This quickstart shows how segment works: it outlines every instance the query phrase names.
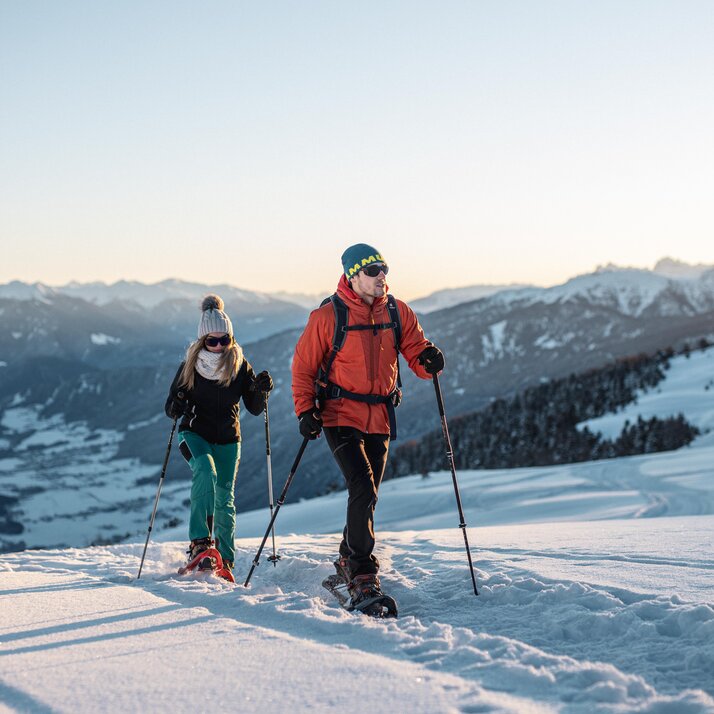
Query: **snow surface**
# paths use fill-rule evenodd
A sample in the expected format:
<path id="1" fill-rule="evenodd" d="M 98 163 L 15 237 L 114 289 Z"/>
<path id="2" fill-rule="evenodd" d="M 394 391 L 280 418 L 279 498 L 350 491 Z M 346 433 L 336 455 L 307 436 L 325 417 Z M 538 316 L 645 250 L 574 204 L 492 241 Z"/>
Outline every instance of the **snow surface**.
<path id="1" fill-rule="evenodd" d="M 122 340 L 119 338 L 115 337 L 101 333 L 92 333 L 90 337 L 92 343 L 99 346 L 105 346 L 109 344 L 119 344 Z"/>
<path id="2" fill-rule="evenodd" d="M 529 305 L 538 303 L 551 304 L 582 300 L 595 304 L 608 306 L 622 314 L 638 317 L 663 296 L 671 292 L 675 294 L 674 303 L 665 301 L 661 308 L 674 316 L 682 314 L 682 307 L 679 303 L 680 298 L 687 301 L 695 312 L 705 312 L 711 310 L 711 303 L 714 286 L 714 270 L 693 270 L 704 266 L 694 266 L 692 271 L 681 271 L 676 276 L 665 270 L 660 271 L 632 268 L 622 268 L 608 264 L 592 273 L 577 276 L 560 285 L 547 288 L 529 287 L 498 292 L 491 298 L 495 303 L 506 304 L 517 302 Z"/>
<path id="3" fill-rule="evenodd" d="M 178 539 L 150 544 L 141 580 L 135 580 L 143 543 L 79 549 L 34 551 L 5 555 L 0 561 L 0 658 L 0 701 L 10 711 L 196 711 L 203 707 L 186 687 L 197 687 L 204 698 L 206 671 L 222 692 L 224 711 L 333 711 L 359 703 L 370 712 L 714 712 L 714 477 L 714 446 L 669 453 L 560 467 L 459 473 L 459 477 L 480 594 L 473 596 L 449 472 L 387 481 L 380 492 L 377 527 L 383 585 L 401 605 L 397 621 L 374 621 L 342 611 L 319 584 L 330 571 L 344 515 L 345 493 L 283 506 L 276 525 L 280 561 L 275 568 L 266 561 L 267 549 L 248 589 L 207 576 L 180 578 L 175 573 L 185 558 L 183 534 L 157 534 Z M 240 517 L 237 547 L 237 579 L 244 579 L 260 539 L 268 520 L 267 509 Z"/>
<path id="4" fill-rule="evenodd" d="M 504 290 L 518 290 L 528 286 L 516 284 L 509 285 L 476 285 L 458 288 L 447 288 L 409 302 L 411 307 L 419 314 L 426 314 L 451 307 L 461 303 L 470 302 L 493 295 Z"/>
<path id="5" fill-rule="evenodd" d="M 714 349 L 705 350 L 692 352 L 689 357 L 683 355 L 673 358 L 664 380 L 653 390 L 639 392 L 636 401 L 626 406 L 619 412 L 583 422 L 579 426 L 589 428 L 593 433 L 601 432 L 604 437 L 612 439 L 619 437 L 626 420 L 633 424 L 640 416 L 644 419 L 673 417 L 682 412 L 690 423 L 696 426 L 703 432 L 714 431 Z M 703 433 L 698 439 L 714 444 L 711 434 Z"/>
<path id="6" fill-rule="evenodd" d="M 124 435 L 117 431 L 102 429 L 91 430 L 84 422 L 65 422 L 63 414 L 42 418 L 39 406 L 16 406 L 5 410 L 0 421 L 0 450 L 13 445 L 7 456 L 0 455 L 0 494 L 15 495 L 21 499 L 22 511 L 14 519 L 21 521 L 25 531 L 18 537 L 30 548 L 61 544 L 77 546 L 122 539 L 141 532 L 146 523 L 145 505 L 155 494 L 160 464 L 143 464 L 137 459 L 116 457 Z M 167 485 L 162 499 L 162 510 L 183 512 L 182 501 L 187 497 L 185 480 L 172 479 Z M 161 449 L 157 449 L 157 460 L 161 459 Z M 157 526 L 164 523 L 163 517 L 157 521 Z"/>
<path id="7" fill-rule="evenodd" d="M 71 282 L 63 286 L 51 287 L 41 283 L 28 284 L 16 281 L 0 285 L 0 298 L 26 301 L 31 300 L 40 301 L 48 304 L 60 294 L 85 300 L 100 306 L 108 304 L 115 300 L 132 301 L 147 309 L 153 309 L 166 300 L 183 299 L 198 303 L 208 291 L 215 291 L 222 295 L 225 300 L 238 300 L 252 303 L 265 304 L 278 299 L 299 304 L 307 302 L 308 296 L 295 295 L 291 297 L 286 294 L 277 295 L 256 291 L 245 290 L 228 285 L 209 286 L 202 284 L 172 279 L 168 279 L 157 283 L 149 284 L 133 281 L 122 280 L 111 284 L 100 282 L 85 283 Z"/>
<path id="8" fill-rule="evenodd" d="M 169 529 L 166 514 L 185 518 L 189 483 L 167 479 L 141 580 L 135 580 L 145 541 L 101 547 L 25 551 L 0 557 L 0 711 L 37 712 L 216 711 L 212 691 L 218 688 L 222 711 L 258 712 L 335 711 L 359 707 L 371 712 L 637 712 L 653 714 L 714 713 L 714 434 L 708 433 L 680 451 L 549 467 L 459 472 L 458 478 L 479 587 L 478 598 L 473 594 L 449 471 L 384 482 L 375 520 L 383 586 L 400 604 L 399 620 L 376 621 L 342 611 L 319 584 L 331 572 L 345 512 L 345 492 L 282 506 L 275 529 L 280 560 L 274 568 L 268 561 L 270 540 L 248 589 L 241 586 L 269 520 L 268 508 L 239 515 L 235 586 L 210 576 L 179 578 L 175 572 L 185 559 L 186 523 Z M 81 423 L 66 424 L 60 415 L 43 421 L 35 408 L 19 405 L 4 412 L 0 431 L 18 447 L 0 462 L 0 482 L 39 491 L 27 497 L 27 520 L 43 526 L 49 542 L 85 542 L 99 531 L 130 532 L 141 519 L 145 530 L 153 503 L 156 469 L 115 457 L 121 436 L 112 431 L 91 431 Z M 669 414 L 673 406 L 702 428 L 710 428 L 714 350 L 673 359 L 665 381 L 614 418 Z M 74 449 L 77 467 L 54 469 L 51 482 L 36 482 L 37 464 L 50 463 L 58 449 Z M 309 446 L 332 458 L 321 439 Z M 276 473 L 276 495 L 284 485 Z"/>

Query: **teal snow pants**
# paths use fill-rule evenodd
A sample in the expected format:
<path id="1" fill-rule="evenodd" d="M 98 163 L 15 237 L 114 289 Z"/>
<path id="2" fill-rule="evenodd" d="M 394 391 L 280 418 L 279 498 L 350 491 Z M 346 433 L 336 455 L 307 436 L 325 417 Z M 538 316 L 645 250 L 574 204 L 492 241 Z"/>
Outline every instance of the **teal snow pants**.
<path id="1" fill-rule="evenodd" d="M 236 514 L 234 499 L 234 490 L 241 450 L 240 442 L 228 444 L 212 444 L 193 432 L 183 430 L 179 437 L 179 449 L 188 462 L 193 474 L 191 490 L 191 507 L 189 527 L 189 539 L 194 540 L 211 536 L 211 523 L 218 549 L 223 559 L 233 563 L 235 558 L 234 540 L 235 536 Z"/>

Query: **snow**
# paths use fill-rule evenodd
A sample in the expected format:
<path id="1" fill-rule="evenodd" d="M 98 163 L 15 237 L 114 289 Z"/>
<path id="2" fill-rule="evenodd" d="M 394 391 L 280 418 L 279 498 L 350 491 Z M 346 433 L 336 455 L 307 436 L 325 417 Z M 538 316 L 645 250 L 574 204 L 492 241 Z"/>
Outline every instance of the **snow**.
<path id="1" fill-rule="evenodd" d="M 707 350 L 692 352 L 689 357 L 682 355 L 674 358 L 664 380 L 653 390 L 638 393 L 636 402 L 629 404 L 619 412 L 583 422 L 579 426 L 589 428 L 593 433 L 601 432 L 605 438 L 613 439 L 619 437 L 626 420 L 633 424 L 640 416 L 644 419 L 673 417 L 680 413 L 684 414 L 687 420 L 704 432 L 714 430 L 714 347 Z M 711 439 L 710 435 L 705 434 L 698 439 Z"/>
<path id="2" fill-rule="evenodd" d="M 450 288 L 438 291 L 410 302 L 410 306 L 419 314 L 426 314 L 451 307 L 462 303 L 469 302 L 488 297 L 505 290 L 517 290 L 527 286 L 515 284 L 511 285 L 476 285 L 458 288 Z"/>
<path id="3" fill-rule="evenodd" d="M 484 366 L 496 360 L 507 353 L 513 353 L 516 349 L 515 343 L 513 338 L 506 340 L 506 332 L 507 320 L 502 320 L 489 326 L 487 333 L 481 336 L 483 356 L 479 366 Z"/>
<path id="4" fill-rule="evenodd" d="M 0 444 L 13 442 L 12 458 L 0 458 L 0 494 L 15 495 L 21 499 L 22 510 L 17 512 L 14 519 L 21 522 L 24 529 L 19 538 L 30 548 L 50 544 L 87 545 L 100 540 L 123 538 L 146 527 L 145 504 L 152 497 L 158 482 L 159 465 L 141 463 L 137 459 L 117 458 L 117 453 L 124 434 L 111 430 L 91 429 L 83 422 L 66 423 L 63 414 L 43 418 L 40 406 L 7 408 L 0 421 Z M 167 512 L 178 510 L 185 497 L 186 481 L 172 480 L 165 490 L 166 500 L 162 503 Z M 165 520 L 163 516 L 156 523 L 161 526 Z M 163 457 L 157 452 L 157 462 Z"/>
<path id="5" fill-rule="evenodd" d="M 55 296 L 62 295 L 80 299 L 102 306 L 117 300 L 134 302 L 146 309 L 153 309 L 168 300 L 187 300 L 197 305 L 208 292 L 217 292 L 227 301 L 243 301 L 254 304 L 266 304 L 278 300 L 312 308 L 318 305 L 322 299 L 315 296 L 281 292 L 277 293 L 267 293 L 245 290 L 228 285 L 212 286 L 172 279 L 168 279 L 157 283 L 149 284 L 133 281 L 122 280 L 111 284 L 101 282 L 81 283 L 74 281 L 62 286 L 50 287 L 40 283 L 29 284 L 18 281 L 0 285 L 0 298 L 24 301 L 34 300 L 50 304 Z"/>
<path id="6" fill-rule="evenodd" d="M 330 711 L 357 697 L 370 711 L 483 712 L 714 712 L 714 478 L 714 447 L 704 446 L 669 453 L 546 468 L 460 472 L 459 479 L 480 594 L 473 594 L 448 471 L 384 482 L 376 522 L 383 585 L 400 603 L 400 619 L 376 622 L 341 611 L 319 584 L 330 571 L 344 515 L 344 492 L 281 507 L 276 530 L 281 560 L 272 568 L 264 555 L 248 589 L 212 578 L 179 578 L 175 572 L 184 559 L 184 529 L 160 531 L 149 547 L 141 581 L 135 579 L 144 542 L 104 547 L 26 552 L 5 555 L 0 562 L 0 586 L 7 604 L 0 616 L 0 656 L 4 657 L 2 701 L 15 710 L 86 711 L 164 710 L 195 711 L 195 698 L 176 695 L 203 666 L 202 651 L 210 651 L 212 681 L 231 682 L 230 707 L 260 711 Z M 266 509 L 239 516 L 237 580 L 245 577 L 269 518 Z M 43 686 L 36 687 L 37 669 L 43 671 Z"/>
<path id="7" fill-rule="evenodd" d="M 24 432 L 31 431 L 37 423 L 39 407 L 18 407 L 12 408 L 5 409 L 0 420 L 0 427 L 12 432 L 20 433 Z M 21 403 L 21 397 L 16 394 L 12 403 Z"/>
<path id="8" fill-rule="evenodd" d="M 669 279 L 646 270 L 628 269 L 610 269 L 605 271 L 579 276 L 570 280 L 563 285 L 554 287 L 545 291 L 541 298 L 542 302 L 553 303 L 576 299 L 583 295 L 593 302 L 609 304 L 623 313 L 638 316 L 648 307 L 669 284 Z"/>
<path id="9" fill-rule="evenodd" d="M 534 346 L 538 347 L 542 349 L 556 349 L 559 347 L 563 346 L 563 343 L 547 335 L 542 335 L 534 342 Z"/>
<path id="10" fill-rule="evenodd" d="M 480 593 L 477 599 L 472 592 L 459 529 L 380 533 L 383 582 L 400 603 L 400 620 L 379 622 L 351 615 L 338 608 L 318 584 L 329 572 L 337 536 L 281 536 L 278 541 L 282 558 L 276 567 L 258 568 L 249 589 L 210 578 L 178 578 L 174 572 L 184 558 L 181 543 L 152 544 L 141 581 L 135 580 L 142 544 L 76 550 L 28 552 L 4 557 L 0 580 L 7 604 L 1 622 L 5 702 L 18 709 L 67 711 L 196 710 L 195 697 L 177 695 L 203 668 L 202 652 L 210 652 L 211 682 L 230 682 L 229 711 L 327 711 L 357 698 L 371 711 L 495 711 L 646 712 L 714 712 L 714 609 L 709 602 L 713 581 L 711 556 L 702 554 L 701 543 L 712 546 L 714 522 L 710 516 L 671 519 L 471 529 Z M 245 575 L 259 539 L 241 539 L 238 551 L 239 572 Z M 37 687 L 36 670 L 43 671 L 42 688 Z"/>
<path id="11" fill-rule="evenodd" d="M 103 333 L 92 333 L 90 337 L 92 343 L 96 345 L 103 346 L 110 344 L 118 344 L 122 341 L 120 338 L 110 336 Z"/>
<path id="12" fill-rule="evenodd" d="M 489 298 L 496 304 L 520 303 L 527 305 L 539 303 L 550 304 L 582 300 L 593 304 L 604 305 L 627 315 L 638 317 L 670 291 L 677 297 L 662 300 L 658 308 L 662 314 L 677 316 L 682 314 L 703 313 L 711 310 L 714 284 L 714 271 L 708 266 L 688 266 L 678 269 L 665 265 L 659 271 L 633 268 L 622 268 L 612 265 L 604 266 L 592 273 L 577 276 L 560 285 L 547 288 L 530 287 L 500 291 Z M 683 307 L 679 300 L 689 302 L 689 307 Z M 547 340 L 547 335 L 540 339 Z"/>
<path id="13" fill-rule="evenodd" d="M 269 520 L 268 508 L 239 515 L 235 586 L 212 576 L 178 577 L 176 571 L 185 559 L 186 524 L 170 529 L 157 518 L 140 581 L 135 580 L 145 540 L 111 546 L 23 551 L 0 558 L 0 659 L 0 702 L 7 711 L 197 711 L 216 687 L 225 711 L 324 712 L 353 708 L 355 702 L 370 712 L 521 712 L 692 714 L 714 711 L 714 444 L 710 433 L 680 451 L 549 467 L 459 472 L 458 479 L 480 593 L 473 594 L 450 471 L 387 481 L 382 485 L 376 516 L 377 547 L 383 586 L 400 604 L 399 620 L 376 621 L 342 611 L 319 584 L 331 571 L 345 512 L 345 492 L 282 506 L 276 524 L 279 563 L 269 565 L 270 540 L 247 590 L 242 585 Z M 61 437 L 81 456 L 71 473 L 59 467 L 47 492 L 30 496 L 28 513 L 51 529 L 47 539 L 76 538 L 95 527 L 130 529 L 140 515 L 147 527 L 155 489 L 133 485 L 142 466 L 115 457 L 119 437 L 114 432 L 94 432 L 56 417 L 43 421 L 35 409 L 7 409 L 1 427 L 28 448 L 0 461 L 0 470 L 13 484 L 34 485 L 29 457 L 50 459 Z M 695 424 L 710 425 L 714 350 L 673 359 L 665 381 L 639 398 L 637 407 L 661 416 L 675 403 Z M 189 484 L 168 480 L 161 497 L 170 512 L 185 518 Z M 35 421 L 46 434 L 43 449 L 29 449 L 28 439 L 41 446 L 40 431 L 26 432 Z M 321 439 L 308 446 L 331 458 Z M 123 497 L 120 513 L 106 509 Z"/>
<path id="14" fill-rule="evenodd" d="M 8 283 L 0 285 L 0 298 L 16 300 L 33 301 L 38 301 L 47 304 L 51 304 L 52 298 L 56 293 L 55 289 L 41 283 L 26 284 L 20 281 L 12 281 Z"/>

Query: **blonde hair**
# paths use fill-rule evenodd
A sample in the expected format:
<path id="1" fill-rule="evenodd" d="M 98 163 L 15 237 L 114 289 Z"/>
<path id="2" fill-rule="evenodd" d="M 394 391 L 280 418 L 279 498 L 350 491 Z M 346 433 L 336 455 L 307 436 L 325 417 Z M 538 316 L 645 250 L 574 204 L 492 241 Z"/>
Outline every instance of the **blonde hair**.
<path id="1" fill-rule="evenodd" d="M 220 360 L 220 377 L 217 382 L 220 387 L 227 387 L 235 379 L 242 364 L 243 358 L 242 349 L 233 338 L 231 343 L 224 351 Z M 205 336 L 191 343 L 187 350 L 185 362 L 179 380 L 179 385 L 192 390 L 195 383 L 196 365 L 199 354 L 205 347 Z"/>

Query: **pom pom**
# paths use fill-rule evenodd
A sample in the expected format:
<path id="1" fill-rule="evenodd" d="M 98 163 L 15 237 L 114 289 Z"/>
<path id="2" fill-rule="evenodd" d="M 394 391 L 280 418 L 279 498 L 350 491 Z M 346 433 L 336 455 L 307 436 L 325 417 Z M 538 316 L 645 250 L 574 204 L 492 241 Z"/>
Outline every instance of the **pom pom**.
<path id="1" fill-rule="evenodd" d="M 217 310 L 223 310 L 224 306 L 224 302 L 218 295 L 214 294 L 209 294 L 202 299 L 201 309 L 203 312 L 214 309 Z"/>

